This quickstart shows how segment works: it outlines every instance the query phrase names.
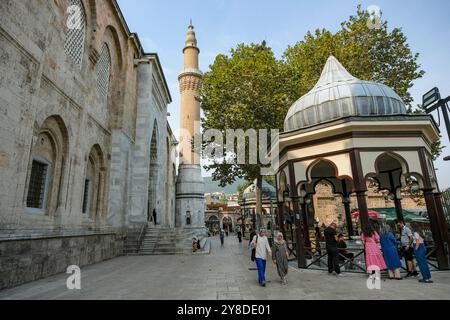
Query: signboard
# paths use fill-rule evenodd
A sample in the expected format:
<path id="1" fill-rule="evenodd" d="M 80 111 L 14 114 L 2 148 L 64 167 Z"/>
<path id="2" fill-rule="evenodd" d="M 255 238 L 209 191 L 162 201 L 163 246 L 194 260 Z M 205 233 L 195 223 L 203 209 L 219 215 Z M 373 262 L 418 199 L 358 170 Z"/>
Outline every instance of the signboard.
<path id="1" fill-rule="evenodd" d="M 440 100 L 441 98 L 440 94 L 439 89 L 435 87 L 424 95 L 423 97 L 423 101 L 422 108 L 426 109 L 428 107 L 434 103 Z"/>

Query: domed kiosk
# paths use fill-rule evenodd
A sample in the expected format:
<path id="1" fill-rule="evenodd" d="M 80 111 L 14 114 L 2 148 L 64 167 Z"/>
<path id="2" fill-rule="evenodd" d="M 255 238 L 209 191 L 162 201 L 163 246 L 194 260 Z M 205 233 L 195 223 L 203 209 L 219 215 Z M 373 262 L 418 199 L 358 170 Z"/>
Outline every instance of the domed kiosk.
<path id="1" fill-rule="evenodd" d="M 275 217 L 277 213 L 277 189 L 262 178 L 261 195 L 262 211 L 262 215 L 256 213 L 256 191 L 257 179 L 243 191 L 242 199 L 240 202 L 241 210 L 243 211 L 242 215 L 244 218 L 245 230 L 249 230 L 250 228 L 254 228 L 258 229 L 263 227 L 268 229 L 270 236 L 272 236 L 273 226 L 275 223 Z"/>
<path id="2" fill-rule="evenodd" d="M 376 179 L 381 190 L 388 190 L 395 204 L 398 219 L 402 219 L 401 189 L 405 186 L 407 181 L 422 191 L 425 199 L 435 246 L 435 255 L 439 269 L 448 269 L 449 265 L 446 247 L 450 247 L 440 194 L 432 161 L 431 145 L 439 139 L 439 131 L 432 117 L 428 115 L 413 115 L 407 114 L 405 105 L 402 100 L 391 88 L 379 83 L 357 79 L 348 72 L 334 56 L 329 56 L 320 78 L 312 90 L 295 102 L 288 111 L 285 121 L 285 131 L 279 136 L 279 166 L 276 174 L 278 207 L 280 227 L 284 231 L 284 208 L 289 207 L 295 212 L 296 235 L 297 251 L 298 265 L 302 268 L 310 267 L 305 259 L 314 255 L 314 246 L 309 238 L 309 232 L 306 207 L 318 183 L 325 181 L 332 187 L 333 193 L 341 195 L 345 210 L 349 238 L 356 235 L 351 218 L 350 205 L 359 209 L 360 227 L 370 222 L 366 198 L 368 178 Z M 351 195 L 356 195 L 357 203 L 351 204 Z"/>

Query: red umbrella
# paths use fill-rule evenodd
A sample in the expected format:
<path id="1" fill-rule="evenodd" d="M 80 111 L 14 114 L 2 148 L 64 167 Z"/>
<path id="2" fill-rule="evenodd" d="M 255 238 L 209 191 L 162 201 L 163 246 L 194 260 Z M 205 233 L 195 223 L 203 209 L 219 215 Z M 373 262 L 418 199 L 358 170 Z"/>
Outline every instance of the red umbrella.
<path id="1" fill-rule="evenodd" d="M 368 212 L 369 218 L 377 220 L 381 218 L 381 214 L 379 212 L 372 210 L 368 210 Z M 356 211 L 352 213 L 352 217 L 354 218 L 358 218 L 360 213 L 359 211 Z"/>

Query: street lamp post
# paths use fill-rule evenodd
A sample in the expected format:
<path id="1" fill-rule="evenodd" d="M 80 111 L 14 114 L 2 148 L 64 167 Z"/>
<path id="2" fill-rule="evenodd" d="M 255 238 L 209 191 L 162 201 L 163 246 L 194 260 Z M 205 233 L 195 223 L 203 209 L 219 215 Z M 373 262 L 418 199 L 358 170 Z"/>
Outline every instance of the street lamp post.
<path id="1" fill-rule="evenodd" d="M 442 99 L 438 88 L 435 87 L 423 96 L 423 100 L 422 107 L 427 114 L 431 114 L 434 110 L 441 110 L 443 115 L 444 121 L 449 139 L 450 141 L 450 124 L 449 109 L 448 102 L 450 102 L 450 96 L 444 99 Z M 450 156 L 444 157 L 444 161 L 450 161 Z"/>
<path id="2" fill-rule="evenodd" d="M 274 240 L 274 229 L 275 223 L 273 217 L 273 200 L 271 195 L 270 197 L 270 210 L 271 226 L 271 230 L 272 244 Z"/>

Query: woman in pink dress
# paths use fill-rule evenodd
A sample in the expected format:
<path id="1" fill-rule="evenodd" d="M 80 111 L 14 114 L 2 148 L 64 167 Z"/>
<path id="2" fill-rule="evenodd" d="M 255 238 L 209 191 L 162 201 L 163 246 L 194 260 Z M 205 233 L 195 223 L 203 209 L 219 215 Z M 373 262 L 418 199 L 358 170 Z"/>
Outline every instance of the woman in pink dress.
<path id="1" fill-rule="evenodd" d="M 363 228 L 361 236 L 361 240 L 363 241 L 365 248 L 365 253 L 366 265 L 368 273 L 374 274 L 375 272 L 387 269 L 387 267 L 383 257 L 383 255 L 379 247 L 380 239 L 379 234 L 375 231 L 370 223 Z"/>

